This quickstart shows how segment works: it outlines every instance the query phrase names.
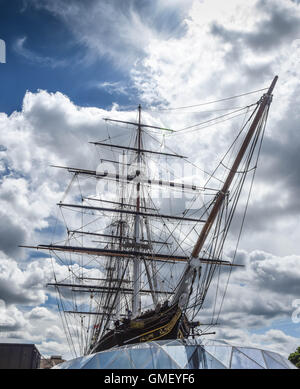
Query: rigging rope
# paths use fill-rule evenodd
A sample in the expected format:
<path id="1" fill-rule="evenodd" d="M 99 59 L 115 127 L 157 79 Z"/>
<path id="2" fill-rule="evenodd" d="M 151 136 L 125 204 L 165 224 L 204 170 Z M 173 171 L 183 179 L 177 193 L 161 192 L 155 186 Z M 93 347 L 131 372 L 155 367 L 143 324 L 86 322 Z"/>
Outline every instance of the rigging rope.
<path id="1" fill-rule="evenodd" d="M 192 128 L 198 127 L 201 125 L 213 122 L 214 121 L 231 115 L 238 112 L 242 111 L 246 109 L 248 110 L 251 107 L 257 105 L 257 102 L 250 105 L 244 107 L 223 115 L 218 116 L 215 118 L 211 119 L 186 127 L 182 129 L 176 130 L 174 135 L 175 135 L 183 131 L 186 131 L 185 133 L 187 133 L 187 132 L 186 130 L 188 130 Z M 227 120 L 229 120 L 233 118 L 242 115 L 240 114 L 233 116 L 228 118 Z M 221 123 L 225 120 L 211 124 L 213 125 Z M 205 126 L 207 127 L 199 128 L 201 129 L 206 128 L 209 126 Z M 199 130 L 199 129 L 196 129 L 193 131 Z M 192 131 L 187 131 L 190 132 L 192 132 Z M 172 136 L 173 134 L 169 135 Z"/>
<path id="2" fill-rule="evenodd" d="M 253 173 L 249 191 L 244 211 L 241 225 L 234 253 L 232 263 L 234 263 L 236 256 L 238 248 L 245 221 L 246 215 L 248 208 L 250 198 L 254 182 L 255 175 L 256 173 L 256 169 L 255 169 Z M 264 124 L 263 122 L 263 126 L 261 138 L 258 151 L 257 156 L 255 163 L 255 166 L 257 167 L 260 154 L 266 126 L 270 105 L 268 105 L 267 109 L 263 118 Z M 218 321 L 224 302 L 225 296 L 226 295 L 229 283 L 229 279 L 232 271 L 232 267 L 229 272 L 228 280 L 227 281 L 224 292 L 221 302 L 220 307 L 217 318 Z"/>
<path id="3" fill-rule="evenodd" d="M 230 100 L 236 98 L 242 97 L 247 95 L 257 93 L 269 89 L 267 88 L 263 88 L 261 89 L 245 93 L 238 95 L 220 99 L 212 101 L 201 103 L 193 105 L 177 107 L 173 107 L 157 110 L 157 109 L 152 111 L 168 111 L 182 109 L 197 107 L 201 106 L 208 105 L 224 101 Z"/>

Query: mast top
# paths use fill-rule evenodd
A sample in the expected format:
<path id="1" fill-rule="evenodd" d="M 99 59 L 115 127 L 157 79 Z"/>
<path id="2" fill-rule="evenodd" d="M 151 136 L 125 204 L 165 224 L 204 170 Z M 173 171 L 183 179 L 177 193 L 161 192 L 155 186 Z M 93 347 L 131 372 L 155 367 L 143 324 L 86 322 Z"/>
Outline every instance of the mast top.
<path id="1" fill-rule="evenodd" d="M 137 122 L 126 121 L 113 119 L 107 118 L 103 118 L 103 120 L 108 121 L 117 122 L 121 123 L 134 125 L 139 127 L 140 128 L 144 127 L 149 128 L 157 129 L 166 131 L 175 132 L 174 130 L 167 128 L 155 126 L 149 125 L 144 124 L 140 122 L 141 114 L 141 104 L 139 104 L 138 107 L 139 117 L 139 121 Z"/>

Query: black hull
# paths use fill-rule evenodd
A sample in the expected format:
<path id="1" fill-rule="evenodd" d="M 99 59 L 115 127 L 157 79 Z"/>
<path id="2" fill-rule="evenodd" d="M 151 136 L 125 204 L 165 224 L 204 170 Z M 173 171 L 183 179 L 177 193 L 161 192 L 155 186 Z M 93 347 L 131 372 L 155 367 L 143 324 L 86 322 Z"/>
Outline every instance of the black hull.
<path id="1" fill-rule="evenodd" d="M 101 338 L 93 348 L 92 353 L 103 351 L 116 346 L 120 346 L 130 344 L 148 342 L 148 341 L 157 340 L 184 338 L 189 335 L 189 329 L 188 320 L 177 305 L 168 308 L 162 309 L 158 312 L 152 311 L 133 320 L 129 320 L 112 330 L 111 330 Z"/>

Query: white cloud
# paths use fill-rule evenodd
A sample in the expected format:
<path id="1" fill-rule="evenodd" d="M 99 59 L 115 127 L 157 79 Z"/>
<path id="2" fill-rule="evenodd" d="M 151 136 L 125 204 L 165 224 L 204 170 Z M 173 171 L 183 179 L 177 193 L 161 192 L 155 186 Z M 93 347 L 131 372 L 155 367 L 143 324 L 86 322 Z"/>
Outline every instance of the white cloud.
<path id="1" fill-rule="evenodd" d="M 260 334 L 250 333 L 242 329 L 234 329 L 226 328 L 226 330 L 220 330 L 218 334 L 218 339 L 223 339 L 232 345 L 244 347 L 255 347 L 271 351 L 278 352 L 286 358 L 288 358 L 289 354 L 295 351 L 300 341 L 300 337 L 296 337 L 288 335 L 282 331 L 273 329 L 269 330 L 264 333 Z"/>
<path id="2" fill-rule="evenodd" d="M 45 282 L 43 271 L 39 265 L 35 262 L 30 263 L 23 272 L 18 266 L 16 262 L 7 257 L 2 257 L 0 260 L 0 267 L 1 271 L 0 275 L 1 283 L 1 297 L 8 305 L 13 304 L 38 305 L 46 302 L 46 294 L 45 294 L 43 282 Z"/>
<path id="3" fill-rule="evenodd" d="M 1 332 L 16 331 L 23 329 L 25 330 L 28 325 L 22 314 L 16 307 L 12 306 L 6 308 L 5 302 L 2 300 L 0 300 L 0 306 L 1 320 L 0 324 Z"/>
<path id="4" fill-rule="evenodd" d="M 46 308 L 41 306 L 38 306 L 34 308 L 27 314 L 25 315 L 30 319 L 50 319 L 48 318 L 56 319 L 56 315 L 52 314 L 54 313 L 50 311 Z"/>
<path id="5" fill-rule="evenodd" d="M 168 106 L 184 106 L 265 87 L 277 72 L 280 78 L 274 94 L 266 141 L 280 152 L 280 165 L 287 161 L 292 162 L 288 141 L 292 135 L 297 150 L 299 143 L 293 129 L 298 122 L 298 99 L 296 82 L 299 77 L 299 48 L 292 47 L 286 39 L 298 38 L 288 30 L 274 51 L 274 41 L 264 41 L 268 48 L 264 53 L 260 49 L 263 42 L 258 43 L 259 61 L 255 47 L 255 39 L 263 22 L 267 22 L 270 30 L 278 9 L 285 10 L 278 22 L 284 22 L 287 14 L 293 15 L 292 21 L 299 17 L 299 8 L 291 3 L 276 0 L 273 11 L 267 8 L 268 2 L 247 3 L 239 1 L 222 4 L 218 1 L 194 2 L 188 13 L 183 13 L 180 33 L 168 36 L 146 24 L 136 9 L 123 10 L 117 14 L 113 3 L 91 3 L 91 12 L 84 12 L 81 3 L 43 2 L 38 5 L 61 17 L 72 30 L 76 26 L 76 38 L 101 57 L 107 55 L 115 61 L 122 56 L 121 66 L 136 63 L 130 74 L 133 84 L 146 104 L 162 103 Z M 26 92 L 22 110 L 11 115 L 0 114 L 0 142 L 6 150 L 2 151 L 10 173 L 1 179 L 0 205 L 2 211 L 11 223 L 11 230 L 27 241 L 36 240 L 37 231 L 49 226 L 49 217 L 55 217 L 55 204 L 61 199 L 65 186 L 65 173 L 47 168 L 50 163 L 89 168 L 97 164 L 86 141 L 107 138 L 107 131 L 102 119 L 112 113 L 116 119 L 135 120 L 136 112 L 119 113 L 116 106 L 110 112 L 97 108 L 85 108 L 77 106 L 66 96 L 59 92 L 40 91 L 36 93 Z M 221 317 L 225 324 L 231 323 L 232 327 L 223 329 L 217 334 L 237 342 L 264 344 L 282 352 L 293 352 L 300 340 L 277 330 L 270 330 L 260 335 L 248 333 L 244 330 L 270 325 L 275 318 L 288 318 L 292 309 L 291 300 L 298 298 L 299 270 L 298 223 L 295 216 L 300 211 L 295 201 L 295 213 L 288 219 L 284 214 L 288 206 L 298 195 L 298 188 L 293 192 L 290 184 L 283 187 L 288 174 L 278 171 L 278 180 L 266 181 L 275 164 L 267 149 L 263 157 L 263 173 L 258 178 L 258 185 L 249 215 L 254 215 L 241 247 L 250 252 L 254 249 L 269 251 L 245 253 L 247 271 L 233 273 Z M 38 305 L 46 302 L 45 282 L 53 275 L 47 268 L 50 262 L 43 259 L 31 262 L 24 271 L 4 256 L 0 263 L 7 304 L 4 323 L 15 335 L 19 332 L 20 336 L 35 336 L 40 343 L 46 333 L 50 340 L 42 344 L 44 352 L 63 352 L 65 345 L 53 340 L 55 333 L 61 340 L 62 334 L 56 327 L 52 311 L 38 306 L 25 315 L 8 303 Z M 211 154 L 222 151 L 228 134 L 233 129 L 229 126 L 222 134 L 218 130 L 181 137 L 170 137 L 170 144 L 180 145 L 183 154 L 194 155 L 194 160 L 199 164 L 208 146 Z M 178 129 L 207 117 L 207 113 L 195 115 L 177 115 L 143 112 L 143 119 L 150 123 L 172 127 Z M 37 323 L 49 320 L 48 330 L 36 323 L 38 330 L 34 335 L 29 324 L 29 318 Z M 59 280 L 68 277 L 68 268 L 55 264 Z M 121 87 L 117 84 L 102 83 L 103 88 Z M 99 23 L 99 17 L 107 11 L 105 24 Z M 22 322 L 27 332 L 22 334 L 17 325 Z M 175 2 L 181 13 L 185 2 Z M 100 39 L 107 31 L 108 41 Z M 119 17 L 116 30 L 115 15 Z M 121 136 L 123 128 L 114 135 Z M 6 250 L 13 250 L 8 243 Z M 246 98 L 242 103 L 253 101 Z"/>
<path id="6" fill-rule="evenodd" d="M 25 44 L 27 40 L 27 36 L 20 38 L 19 37 L 16 41 L 14 45 L 14 49 L 19 55 L 23 57 L 28 61 L 30 62 L 39 64 L 43 66 L 49 66 L 53 68 L 62 67 L 66 66 L 69 63 L 65 60 L 62 60 L 56 59 L 46 56 L 42 56 L 25 47 Z"/>
<path id="7" fill-rule="evenodd" d="M 128 95 L 129 93 L 129 88 L 127 84 L 127 86 L 123 83 L 120 81 L 116 82 L 104 82 L 96 84 L 92 83 L 91 86 L 91 87 L 95 88 L 94 87 L 105 90 L 109 93 L 111 94 L 122 95 Z"/>
<path id="8" fill-rule="evenodd" d="M 54 271 L 57 280 L 68 282 L 71 273 L 81 275 L 85 273 L 92 277 L 100 277 L 103 275 L 96 269 L 82 269 L 77 265 L 70 266 L 59 264 L 54 259 L 44 258 L 32 260 L 22 269 L 13 259 L 1 256 L 0 261 L 0 322 L 1 340 L 7 342 L 11 341 L 20 342 L 34 342 L 43 356 L 61 353 L 68 359 L 75 355 L 70 354 L 66 337 L 56 304 L 49 303 L 49 298 L 55 298 L 56 294 L 53 288 L 46 286 L 48 282 L 55 282 L 53 272 Z M 77 298 L 78 307 L 80 307 L 81 299 Z M 77 334 L 78 328 L 73 332 Z M 66 294 L 66 298 L 71 297 Z"/>

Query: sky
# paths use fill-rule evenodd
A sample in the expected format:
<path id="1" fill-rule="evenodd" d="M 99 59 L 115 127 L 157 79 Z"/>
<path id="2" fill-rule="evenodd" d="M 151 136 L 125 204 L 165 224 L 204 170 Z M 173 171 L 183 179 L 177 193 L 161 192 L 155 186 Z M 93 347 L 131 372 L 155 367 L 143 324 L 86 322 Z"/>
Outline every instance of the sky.
<path id="1" fill-rule="evenodd" d="M 189 106 L 265 88 L 269 85 L 275 75 L 279 76 L 274 95 L 246 222 L 238 253 L 238 260 L 246 265 L 245 269 L 233 272 L 221 316 L 224 324 L 217 329 L 217 338 L 238 344 L 266 347 L 287 355 L 300 345 L 300 323 L 293 321 L 300 297 L 300 253 L 299 242 L 300 226 L 299 121 L 300 85 L 300 6 L 298 1 L 286 0 L 228 1 L 206 0 L 138 0 L 88 0 L 84 2 L 73 0 L 0 0 L 0 37 L 6 44 L 6 63 L 0 63 L 0 217 L 0 341 L 34 342 L 43 355 L 60 354 L 67 358 L 69 354 L 62 327 L 59 323 L 54 296 L 44 286 L 52 280 L 52 264 L 48 257 L 19 248 L 23 244 L 37 244 L 48 239 L 55 223 L 56 203 L 62 198 L 66 183 L 63 172 L 48 168 L 50 164 L 93 168 L 97 159 L 87 141 L 103 139 L 107 133 L 102 118 L 108 116 L 128 120 L 136 119 L 136 108 L 140 103 L 145 110 L 144 117 L 152 124 L 179 129 L 194 123 L 200 116 L 157 114 L 155 108 Z M 170 142 L 176 151 L 190 156 L 194 163 L 206 163 L 205 168 L 212 169 L 213 155 L 220 153 L 227 133 L 194 132 Z M 56 271 L 62 277 L 68 270 L 56 262 Z M 256 94 L 236 104 L 254 102 L 261 96 Z"/>

